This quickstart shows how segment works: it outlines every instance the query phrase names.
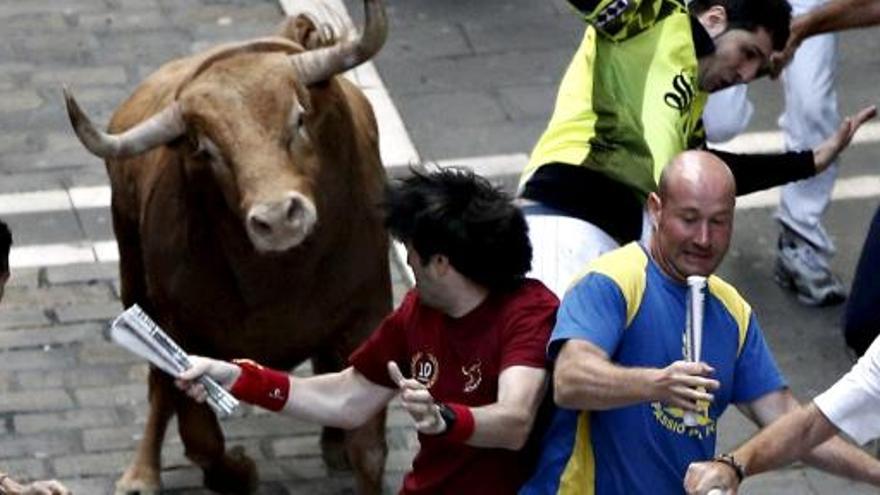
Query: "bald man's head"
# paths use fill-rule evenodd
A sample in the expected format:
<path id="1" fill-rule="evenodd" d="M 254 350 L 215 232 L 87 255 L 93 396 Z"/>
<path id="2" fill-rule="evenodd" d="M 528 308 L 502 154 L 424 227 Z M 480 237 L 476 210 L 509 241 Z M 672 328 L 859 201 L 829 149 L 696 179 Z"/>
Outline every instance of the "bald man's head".
<path id="1" fill-rule="evenodd" d="M 735 182 L 728 166 L 713 154 L 701 151 L 687 151 L 676 156 L 662 172 L 657 192 L 649 196 L 648 205 L 655 228 L 651 243 L 651 253 L 657 263 L 668 275 L 681 281 L 690 275 L 708 276 L 717 268 L 727 251 L 732 231 L 735 200 Z"/>
<path id="2" fill-rule="evenodd" d="M 720 194 L 729 194 L 730 199 L 735 200 L 736 192 L 735 180 L 729 168 L 720 158 L 709 152 L 692 150 L 683 152 L 675 156 L 662 172 L 659 180 L 658 189 L 661 199 L 668 195 L 670 183 L 691 182 L 700 182 L 703 187 L 711 187 L 712 191 L 716 191 Z"/>

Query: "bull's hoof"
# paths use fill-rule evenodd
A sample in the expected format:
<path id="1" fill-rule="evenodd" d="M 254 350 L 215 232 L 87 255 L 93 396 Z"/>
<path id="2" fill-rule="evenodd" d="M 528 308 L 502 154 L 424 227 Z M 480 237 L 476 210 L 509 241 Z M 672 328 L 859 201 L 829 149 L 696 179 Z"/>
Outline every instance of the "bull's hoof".
<path id="1" fill-rule="evenodd" d="M 115 485 L 115 495 L 159 495 L 161 486 L 160 478 L 158 472 L 152 469 L 131 465 L 125 472 Z"/>
<path id="2" fill-rule="evenodd" d="M 229 450 L 221 462 L 204 470 L 204 486 L 209 489 L 218 493 L 241 495 L 255 493 L 258 483 L 258 475 L 256 465 L 245 453 L 243 447 L 237 446 Z"/>

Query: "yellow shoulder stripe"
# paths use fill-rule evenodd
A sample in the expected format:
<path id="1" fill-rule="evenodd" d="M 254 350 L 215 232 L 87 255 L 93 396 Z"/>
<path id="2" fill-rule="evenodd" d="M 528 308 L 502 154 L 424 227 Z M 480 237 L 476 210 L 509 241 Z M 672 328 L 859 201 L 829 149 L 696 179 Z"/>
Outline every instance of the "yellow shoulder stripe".
<path id="1" fill-rule="evenodd" d="M 575 282 L 592 272 L 600 273 L 612 279 L 621 291 L 626 302 L 626 325 L 629 326 L 640 306 L 646 286 L 646 268 L 648 259 L 642 248 L 636 242 L 632 242 L 623 247 L 607 253 L 589 263 L 581 275 L 575 277 Z"/>
<path id="2" fill-rule="evenodd" d="M 734 318 L 737 324 L 739 333 L 737 355 L 741 352 L 743 346 L 747 335 L 749 322 L 751 314 L 751 307 L 733 286 L 724 281 L 718 277 L 713 275 L 708 278 L 708 284 L 709 292 L 717 297 Z"/>

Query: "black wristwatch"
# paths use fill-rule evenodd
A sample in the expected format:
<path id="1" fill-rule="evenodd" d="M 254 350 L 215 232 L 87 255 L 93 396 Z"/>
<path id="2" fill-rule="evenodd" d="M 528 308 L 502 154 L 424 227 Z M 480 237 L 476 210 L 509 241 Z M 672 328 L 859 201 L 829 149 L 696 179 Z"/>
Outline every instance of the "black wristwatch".
<path id="1" fill-rule="evenodd" d="M 448 407 L 443 403 L 438 403 L 439 413 L 445 425 L 445 430 L 438 435 L 445 434 L 452 430 L 457 420 L 457 416 L 454 410 Z"/>
<path id="2" fill-rule="evenodd" d="M 715 457 L 711 461 L 721 463 L 728 465 L 735 473 L 737 477 L 738 483 L 742 482 L 745 476 L 745 470 L 743 465 L 737 461 L 732 453 L 722 454 Z"/>

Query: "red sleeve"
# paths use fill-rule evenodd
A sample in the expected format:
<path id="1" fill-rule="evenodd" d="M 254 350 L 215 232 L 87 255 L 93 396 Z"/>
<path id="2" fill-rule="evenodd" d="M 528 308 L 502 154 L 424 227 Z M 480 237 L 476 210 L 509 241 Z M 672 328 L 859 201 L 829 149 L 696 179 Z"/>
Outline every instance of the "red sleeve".
<path id="1" fill-rule="evenodd" d="M 504 339 L 501 363 L 501 370 L 514 365 L 520 365 L 543 368 L 547 365 L 546 348 L 555 320 L 556 313 L 559 303 L 558 298 L 540 282 L 528 280 L 518 296 L 509 314 L 508 323 L 504 331 Z"/>
<path id="2" fill-rule="evenodd" d="M 349 357 L 349 364 L 373 383 L 390 388 L 398 388 L 390 379 L 387 367 L 388 361 L 395 361 L 405 376 L 409 376 L 409 369 L 410 365 L 406 358 L 406 337 L 405 333 L 415 308 L 417 297 L 416 292 L 412 290 L 406 294 L 400 306 L 383 320 L 366 341 L 361 344 Z"/>

